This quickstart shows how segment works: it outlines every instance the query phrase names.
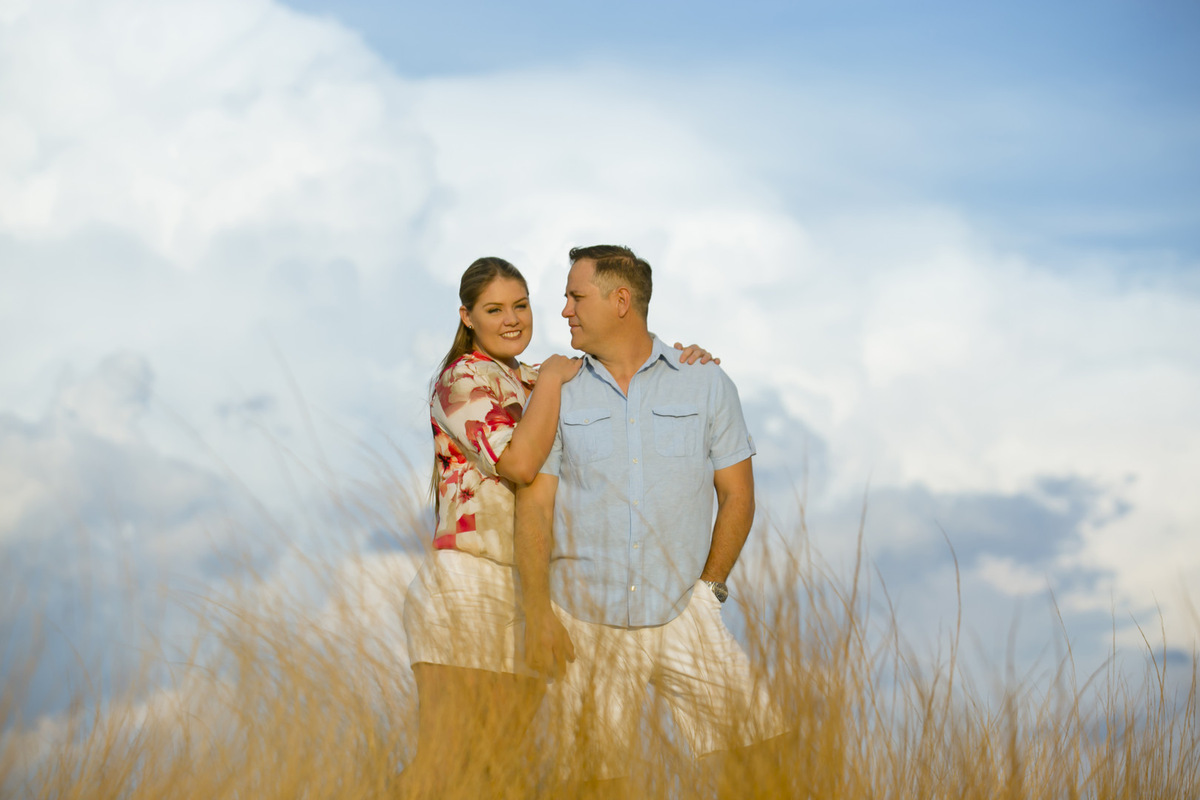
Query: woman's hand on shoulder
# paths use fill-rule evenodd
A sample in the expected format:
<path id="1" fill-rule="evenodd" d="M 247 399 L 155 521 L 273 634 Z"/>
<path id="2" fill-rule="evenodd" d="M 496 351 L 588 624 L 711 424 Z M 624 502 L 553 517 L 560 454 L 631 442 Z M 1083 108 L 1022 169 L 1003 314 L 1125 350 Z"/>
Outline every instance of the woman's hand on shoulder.
<path id="1" fill-rule="evenodd" d="M 675 342 L 674 348 L 682 351 L 680 358 L 680 363 L 694 364 L 698 361 L 703 364 L 711 361 L 719 366 L 721 359 L 715 357 L 701 346 L 694 344 L 685 347 L 681 342 Z"/>
<path id="2" fill-rule="evenodd" d="M 539 383 L 548 379 L 561 384 L 568 382 L 577 374 L 582 364 L 582 358 L 572 358 L 555 354 L 547 358 L 539 367 L 538 376 Z"/>

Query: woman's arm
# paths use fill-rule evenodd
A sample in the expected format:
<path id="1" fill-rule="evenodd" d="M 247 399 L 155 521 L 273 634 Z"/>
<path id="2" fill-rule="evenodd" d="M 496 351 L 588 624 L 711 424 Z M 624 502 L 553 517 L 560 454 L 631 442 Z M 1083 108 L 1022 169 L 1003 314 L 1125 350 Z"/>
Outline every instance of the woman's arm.
<path id="1" fill-rule="evenodd" d="M 582 359 L 572 359 L 554 354 L 541 365 L 538 378 L 524 412 L 507 446 L 496 461 L 496 473 L 520 486 L 533 482 L 552 447 L 556 433 L 560 404 L 562 384 L 574 377 L 582 363 Z"/>

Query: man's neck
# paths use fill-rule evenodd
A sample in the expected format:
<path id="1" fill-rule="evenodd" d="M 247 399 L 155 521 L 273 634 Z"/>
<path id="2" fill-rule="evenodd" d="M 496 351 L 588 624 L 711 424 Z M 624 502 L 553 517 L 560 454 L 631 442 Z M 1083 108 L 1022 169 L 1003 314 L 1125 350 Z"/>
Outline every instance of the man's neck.
<path id="1" fill-rule="evenodd" d="M 617 382 L 623 392 L 628 393 L 628 388 L 633 376 L 650 357 L 653 351 L 654 341 L 648 331 L 640 330 L 626 339 L 610 342 L 603 354 L 592 354 L 592 356 L 603 365 Z"/>

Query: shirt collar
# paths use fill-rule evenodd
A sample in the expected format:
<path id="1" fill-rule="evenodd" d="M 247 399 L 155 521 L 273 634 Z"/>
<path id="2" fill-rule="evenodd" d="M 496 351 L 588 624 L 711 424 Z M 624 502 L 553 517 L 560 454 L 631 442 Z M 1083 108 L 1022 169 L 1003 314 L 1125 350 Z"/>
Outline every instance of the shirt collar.
<path id="1" fill-rule="evenodd" d="M 497 365 L 505 374 L 518 380 L 528 392 L 537 380 L 537 369 L 519 361 L 516 374 L 505 365 L 499 362 L 481 350 L 475 348 L 470 355 L 477 360 L 489 361 Z"/>
<path id="2" fill-rule="evenodd" d="M 651 333 L 653 344 L 653 350 L 650 358 L 642 369 L 649 367 L 656 359 L 660 359 L 674 370 L 680 370 L 680 365 L 678 359 L 678 352 L 672 347 L 667 346 L 662 340 L 658 338 L 655 334 Z"/>
<path id="3" fill-rule="evenodd" d="M 652 340 L 652 351 L 647 360 L 636 372 L 641 372 L 651 367 L 656 361 L 661 360 L 673 369 L 678 370 L 680 366 L 677 359 L 678 352 L 672 348 L 665 345 L 663 341 L 653 333 L 649 333 Z M 594 371 L 600 367 L 603 375 L 608 375 L 607 371 L 599 361 L 589 354 L 584 354 L 585 365 L 590 366 Z M 677 356 L 672 359 L 672 352 Z"/>

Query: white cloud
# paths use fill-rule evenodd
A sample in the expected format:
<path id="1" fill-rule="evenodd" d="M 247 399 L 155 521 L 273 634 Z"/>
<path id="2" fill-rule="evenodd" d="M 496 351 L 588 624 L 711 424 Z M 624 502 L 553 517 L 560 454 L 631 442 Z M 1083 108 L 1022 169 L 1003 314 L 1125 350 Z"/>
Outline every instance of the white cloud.
<path id="1" fill-rule="evenodd" d="M 984 581 L 999 592 L 1014 596 L 1030 595 L 1043 591 L 1047 588 L 1047 576 L 1038 574 L 1009 558 L 1001 558 L 985 555 L 980 560 L 977 570 L 978 578 Z"/>
<path id="2" fill-rule="evenodd" d="M 0 227 L 23 236 L 54 237 L 92 225 L 113 225 L 180 266 L 192 266 L 210 254 L 215 238 L 266 228 L 289 228 L 290 237 L 275 237 L 274 247 L 310 256 L 331 250 L 374 268 L 384 250 L 400 242 L 398 219 L 409 219 L 426 199 L 430 179 L 420 157 L 421 142 L 399 108 L 406 90 L 348 31 L 298 15 L 270 2 L 127 2 L 60 2 L 31 6 L 4 27 L 0 90 L 7 99 L 0 117 L 0 131 L 8 144 L 0 166 Z"/>
<path id="3" fill-rule="evenodd" d="M 484 252 L 510 256 L 532 280 L 539 330 L 532 358 L 567 345 L 559 308 L 567 247 L 604 241 L 629 242 L 656 265 L 652 327 L 667 337 L 700 341 L 721 355 L 745 397 L 771 409 L 773 430 L 802 424 L 819 439 L 823 470 L 813 503 L 839 506 L 872 487 L 955 492 L 1034 493 L 1042 476 L 1082 477 L 1130 508 L 1086 521 L 1081 551 L 1064 554 L 1055 569 L 1112 572 L 1115 596 L 1139 609 L 1161 599 L 1174 637 L 1190 635 L 1182 604 L 1159 595 L 1164 580 L 1200 584 L 1200 552 L 1193 543 L 1200 510 L 1188 483 L 1200 445 L 1197 298 L 1151 282 L 1132 288 L 1119 278 L 1124 256 L 1050 264 L 990 242 L 966 208 L 871 188 L 879 163 L 953 165 L 954 157 L 919 151 L 931 113 L 908 119 L 901 104 L 868 109 L 850 92 L 800 92 L 743 74 L 718 83 L 602 67 L 407 81 L 394 75 L 348 31 L 261 0 L 4 4 L 0 21 L 0 336 L 20 346 L 0 349 L 0 407 L 9 443 L 0 473 L 0 542 L 29 534 L 29 510 L 62 503 L 68 473 L 77 486 L 96 485 L 117 458 L 139 477 L 127 498 L 179 516 L 155 549 L 195 553 L 205 535 L 186 510 L 242 481 L 272 509 L 293 509 L 310 541 L 341 531 L 316 531 L 320 506 L 365 471 L 360 443 L 386 451 L 388 436 L 424 472 L 426 375 L 453 331 L 456 277 Z M 789 139 L 783 127 L 753 139 L 759 151 L 740 152 L 736 126 L 701 121 L 732 107 L 752 121 L 807 120 L 802 138 Z M 757 436 L 763 464 L 799 463 L 769 432 Z M 920 536 L 872 519 L 869 536 L 910 543 Z M 1082 589 L 1071 601 L 1080 609 L 1108 601 Z"/>
<path id="4" fill-rule="evenodd" d="M 425 140 L 411 123 L 406 87 L 347 31 L 264 2 L 183 2 L 42 3 L 11 11 L 0 46 L 0 137 L 13 146 L 0 148 L 0 305 L 7 340 L 23 343 L 0 354 L 0 407 L 34 419 L 42 413 L 64 368 L 83 372 L 117 349 L 146 355 L 158 375 L 157 407 L 176 413 L 217 451 L 240 450 L 245 430 L 230 431 L 213 409 L 236 407 L 246 396 L 273 396 L 280 419 L 263 421 L 271 435 L 305 434 L 277 352 L 291 365 L 308 402 L 319 409 L 371 406 L 371 426 L 392 419 L 398 402 L 410 420 L 423 392 L 410 365 L 414 337 L 429 327 L 430 311 L 406 297 L 426 290 L 406 275 L 422 253 L 420 218 L 433 192 Z M 195 441 L 159 416 L 146 421 L 161 444 L 177 454 L 195 456 Z M 250 472 L 271 472 L 269 452 L 252 462 Z"/>

